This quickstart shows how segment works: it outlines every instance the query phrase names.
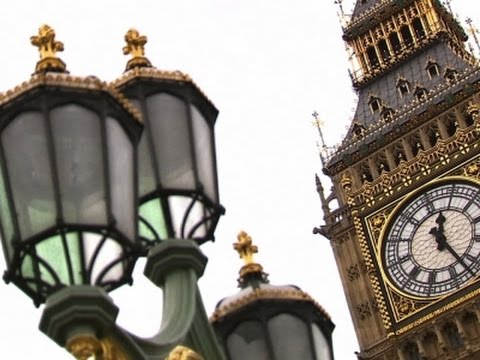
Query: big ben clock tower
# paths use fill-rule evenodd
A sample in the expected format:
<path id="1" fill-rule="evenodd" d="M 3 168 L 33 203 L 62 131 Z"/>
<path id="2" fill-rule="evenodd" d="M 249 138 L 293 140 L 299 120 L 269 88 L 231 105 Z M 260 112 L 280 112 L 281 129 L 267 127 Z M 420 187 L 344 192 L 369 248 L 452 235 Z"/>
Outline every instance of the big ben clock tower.
<path id="1" fill-rule="evenodd" d="M 358 105 L 347 136 L 326 163 L 324 173 L 332 179 L 333 193 L 326 195 L 318 178 L 317 185 L 324 211 L 325 225 L 315 230 L 330 239 L 360 345 L 359 359 L 392 360 L 449 359 L 480 359 L 480 69 L 477 61 L 465 48 L 466 34 L 451 13 L 437 0 L 357 0 L 351 19 L 344 29 L 344 39 L 352 51 L 354 69 L 351 75 L 354 87 L 358 94 Z M 334 199 L 338 206 L 333 210 Z"/>

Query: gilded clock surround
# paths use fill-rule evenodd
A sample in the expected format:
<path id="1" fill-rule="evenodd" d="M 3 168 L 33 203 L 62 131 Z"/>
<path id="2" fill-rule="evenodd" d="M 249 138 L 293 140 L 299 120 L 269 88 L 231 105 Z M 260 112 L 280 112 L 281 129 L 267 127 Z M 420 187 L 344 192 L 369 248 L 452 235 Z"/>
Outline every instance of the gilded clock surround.
<path id="1" fill-rule="evenodd" d="M 375 269 L 369 273 L 386 330 L 389 332 L 390 336 L 402 334 L 412 328 L 421 324 L 446 311 L 467 301 L 480 293 L 480 279 L 476 279 L 457 291 L 455 295 L 450 294 L 427 300 L 400 292 L 393 286 L 381 266 L 381 255 L 380 251 L 382 238 L 388 226 L 390 219 L 396 208 L 401 207 L 401 203 L 426 187 L 431 186 L 433 182 L 423 182 L 423 186 L 419 187 L 414 186 L 430 174 L 421 171 L 420 175 L 414 176 L 411 184 L 416 190 L 406 194 L 395 203 L 369 212 L 370 207 L 364 206 L 361 211 L 353 210 L 355 228 L 365 257 L 370 268 Z M 442 182 L 446 179 L 455 180 L 466 180 L 480 184 L 480 155 L 477 158 L 458 167 L 436 182 Z M 400 191 L 406 185 L 402 182 L 397 186 L 396 191 Z M 449 164 L 441 160 L 439 155 L 439 166 Z M 422 317 L 422 312 L 428 308 L 430 312 Z M 364 204 L 376 204 L 374 199 Z M 371 247 L 367 241 L 367 235 L 372 241 Z M 472 149 L 478 149 L 478 144 L 473 144 Z M 454 301 L 445 303 L 445 299 L 453 299 Z M 379 193 L 377 197 L 384 197 L 384 193 Z M 474 290 L 465 294 L 465 289 Z M 381 286 L 381 282 L 386 285 Z"/>
<path id="2" fill-rule="evenodd" d="M 389 217 L 398 202 L 412 193 L 413 189 L 430 185 L 434 178 L 457 177 L 477 182 L 480 178 L 480 117 L 478 113 L 479 105 L 475 98 L 471 97 L 467 102 L 467 108 L 474 121 L 473 125 L 463 129 L 457 129 L 455 135 L 446 140 L 439 140 L 437 144 L 430 149 L 421 152 L 411 161 L 402 161 L 396 169 L 383 173 L 372 182 L 366 182 L 358 189 L 354 189 L 351 172 L 347 169 L 340 174 L 340 183 L 346 197 L 346 202 L 350 208 L 356 235 L 368 270 L 367 272 L 376 298 L 378 309 L 389 337 L 400 335 L 465 302 L 474 297 L 480 290 L 476 289 L 464 295 L 462 290 L 458 292 L 457 297 L 447 296 L 427 301 L 402 294 L 381 284 L 388 284 L 387 277 L 379 265 L 378 247 L 383 233 L 388 225 Z M 476 280 L 473 284 L 466 286 L 470 289 L 480 285 L 480 281 Z M 454 300 L 443 304 L 447 298 Z M 446 174 L 444 169 L 451 169 Z M 371 240 L 370 244 L 367 237 Z"/>

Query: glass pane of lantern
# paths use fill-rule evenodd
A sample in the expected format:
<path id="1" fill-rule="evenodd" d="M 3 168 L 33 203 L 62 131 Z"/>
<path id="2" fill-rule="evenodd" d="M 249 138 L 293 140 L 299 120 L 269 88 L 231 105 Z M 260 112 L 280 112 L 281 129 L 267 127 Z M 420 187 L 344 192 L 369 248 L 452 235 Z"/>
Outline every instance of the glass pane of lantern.
<path id="1" fill-rule="evenodd" d="M 79 238 L 77 233 L 62 234 L 64 235 L 53 236 L 40 242 L 35 248 L 37 256 L 42 260 L 40 264 L 40 274 L 43 281 L 53 285 L 57 283 L 51 271 L 52 269 L 61 283 L 66 285 L 73 284 L 82 284 L 82 267 L 79 243 Z M 43 265 L 44 261 L 48 266 Z"/>
<path id="2" fill-rule="evenodd" d="M 29 287 L 36 292 L 37 291 L 37 287 L 35 283 L 32 281 L 36 278 L 36 274 L 34 270 L 33 264 L 33 260 L 31 256 L 32 255 L 25 255 L 22 260 L 21 267 L 21 275 L 27 282 Z"/>
<path id="3" fill-rule="evenodd" d="M 305 360 L 313 360 L 312 348 L 310 342 L 309 331 L 305 322 L 298 318 L 289 314 L 281 314 L 271 318 L 268 322 L 268 327 L 272 342 L 275 355 L 275 359 L 282 360 L 300 359 Z"/>
<path id="4" fill-rule="evenodd" d="M 147 127 L 149 126 L 144 120 L 144 125 L 145 129 L 142 133 L 137 149 L 138 153 L 138 166 L 139 198 L 155 190 L 156 188 L 156 184 L 154 172 L 154 165 L 151 152 L 152 146 L 150 139 L 147 133 Z M 137 99 L 129 98 L 129 101 L 133 103 L 137 108 L 140 112 L 141 108 L 140 102 Z"/>
<path id="5" fill-rule="evenodd" d="M 146 132 L 147 131 L 143 131 L 138 145 L 138 160 L 139 158 L 138 167 L 139 195 L 139 197 L 150 193 L 156 189 L 156 184 L 154 172 L 154 167 L 150 149 L 150 141 Z"/>
<path id="6" fill-rule="evenodd" d="M 212 131 L 206 120 L 195 106 L 191 106 L 192 116 L 192 121 L 194 133 L 194 137 L 195 151 L 197 159 L 197 166 L 200 182 L 203 186 L 206 194 L 211 200 L 216 202 L 217 198 L 215 188 L 214 164 L 212 135 Z"/>
<path id="7" fill-rule="evenodd" d="M 151 96 L 147 98 L 147 113 L 149 124 L 149 130 L 151 131 L 154 142 L 156 161 L 158 165 L 159 176 L 162 188 L 181 189 L 192 189 L 195 187 L 194 164 L 193 165 L 190 131 L 188 120 L 188 114 L 184 101 L 169 94 L 162 93 Z"/>
<path id="8" fill-rule="evenodd" d="M 53 135 L 55 146 L 60 192 L 64 221 L 70 223 L 102 224 L 106 223 L 106 210 L 104 178 L 104 167 L 100 117 L 96 113 L 77 105 L 67 105 L 56 108 L 51 111 L 51 116 Z"/>
<path id="9" fill-rule="evenodd" d="M 139 214 L 143 221 L 140 221 L 140 227 L 139 229 L 141 237 L 152 240 L 159 240 L 156 238 L 165 239 L 169 237 L 165 220 L 164 214 L 164 210 L 162 209 L 161 202 L 158 198 L 154 199 L 146 202 L 139 207 Z"/>
<path id="10" fill-rule="evenodd" d="M 9 264 L 13 252 L 12 243 L 14 232 L 13 224 L 12 215 L 7 197 L 7 188 L 6 190 L 3 174 L 1 167 L 0 168 L 0 219 L 2 231 L 2 239 L 5 245 L 4 248 L 7 265 Z"/>
<path id="11" fill-rule="evenodd" d="M 40 243 L 36 245 L 36 255 L 42 260 L 40 263 L 40 274 L 43 281 L 54 286 L 57 283 L 52 272 L 53 271 L 59 279 L 60 283 L 65 284 L 71 284 L 70 279 L 66 256 L 61 236 L 54 236 L 40 242 Z"/>
<path id="12" fill-rule="evenodd" d="M 114 240 L 106 238 L 100 234 L 88 233 L 83 233 L 85 260 L 89 271 L 90 269 L 90 282 L 93 284 L 103 283 L 109 281 L 119 280 L 123 275 L 123 262 L 115 262 L 123 256 L 123 251 L 121 246 Z"/>
<path id="13" fill-rule="evenodd" d="M 239 325 L 231 335 L 227 339 L 227 346 L 229 355 L 231 360 L 244 360 L 248 359 L 263 360 L 270 360 L 266 343 L 265 336 L 260 323 L 255 321 L 246 321 Z"/>
<path id="14" fill-rule="evenodd" d="M 204 208 L 202 203 L 193 199 L 194 198 L 183 196 L 170 196 L 169 201 L 170 211 L 174 228 L 175 234 L 177 237 L 186 238 L 191 238 L 202 237 L 206 235 L 206 224 L 201 222 L 205 219 Z"/>
<path id="15" fill-rule="evenodd" d="M 66 244 L 68 249 L 69 259 L 72 268 L 73 284 L 84 284 L 84 268 L 82 258 L 82 253 L 81 246 L 80 237 L 79 233 L 75 232 L 70 232 L 65 234 L 66 240 Z"/>
<path id="16" fill-rule="evenodd" d="M 135 193 L 134 188 L 135 184 L 134 175 L 134 152 L 132 144 L 118 121 L 112 118 L 107 118 L 107 138 L 108 147 L 110 188 L 112 212 L 116 221 L 116 225 L 130 241 L 134 242 L 136 234 L 135 232 L 136 222 Z"/>
<path id="17" fill-rule="evenodd" d="M 2 140 L 11 188 L 15 206 L 15 210 L 19 224 L 21 236 L 25 239 L 54 225 L 57 219 L 55 198 L 53 188 L 51 162 L 51 155 L 48 149 L 46 128 L 42 114 L 38 112 L 27 112 L 19 115 L 7 126 L 2 135 Z"/>
<path id="18" fill-rule="evenodd" d="M 316 359 L 319 360 L 331 360 L 330 351 L 329 345 L 325 336 L 322 332 L 317 324 L 312 324 L 312 332 L 313 336 L 316 355 Z"/>

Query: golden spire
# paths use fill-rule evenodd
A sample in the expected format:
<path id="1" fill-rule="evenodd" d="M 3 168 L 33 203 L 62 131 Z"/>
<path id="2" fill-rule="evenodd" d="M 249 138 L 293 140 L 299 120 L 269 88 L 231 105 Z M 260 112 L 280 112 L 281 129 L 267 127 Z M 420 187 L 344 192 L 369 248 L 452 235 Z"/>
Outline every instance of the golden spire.
<path id="1" fill-rule="evenodd" d="M 257 276 L 257 278 L 260 282 L 267 283 L 267 274 L 263 272 L 263 267 L 259 264 L 254 262 L 253 255 L 258 253 L 258 247 L 253 244 L 251 236 L 246 233 L 245 231 L 241 231 L 237 236 L 238 242 L 233 244 L 234 249 L 239 253 L 240 258 L 244 260 L 245 265 L 239 270 L 240 277 L 238 280 L 239 286 L 243 288 L 247 286 L 250 278 L 251 280 Z"/>
<path id="2" fill-rule="evenodd" d="M 132 28 L 128 30 L 124 37 L 126 44 L 123 48 L 123 54 L 132 56 L 130 60 L 127 63 L 125 72 L 137 67 L 151 67 L 151 63 L 145 56 L 145 51 L 144 47 L 148 40 L 146 36 L 141 36 L 137 30 Z"/>
<path id="3" fill-rule="evenodd" d="M 36 36 L 31 36 L 30 40 L 32 45 L 38 47 L 40 58 L 36 65 L 36 73 L 51 71 L 56 72 L 66 72 L 66 65 L 61 59 L 56 56 L 56 53 L 64 50 L 64 46 L 62 42 L 59 41 L 55 41 L 55 31 L 48 25 L 45 24 L 40 27 Z"/>

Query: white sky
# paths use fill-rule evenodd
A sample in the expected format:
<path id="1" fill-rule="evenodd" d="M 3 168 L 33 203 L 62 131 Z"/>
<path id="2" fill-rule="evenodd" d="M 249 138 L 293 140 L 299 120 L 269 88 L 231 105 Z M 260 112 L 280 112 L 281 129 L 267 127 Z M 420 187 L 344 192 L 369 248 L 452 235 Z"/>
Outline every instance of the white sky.
<path id="1" fill-rule="evenodd" d="M 33 71 L 38 54 L 28 41 L 42 23 L 47 23 L 56 29 L 58 40 L 65 42 L 65 52 L 60 55 L 73 75 L 95 75 L 105 80 L 112 80 L 121 74 L 128 59 L 122 55 L 123 35 L 131 26 L 148 36 L 147 55 L 156 67 L 167 70 L 179 69 L 190 74 L 220 110 L 216 132 L 221 200 L 227 211 L 216 231 L 216 242 L 202 246 L 210 260 L 200 284 L 207 309 L 211 314 L 217 301 L 236 292 L 236 281 L 241 262 L 231 246 L 241 228 L 252 236 L 260 251 L 257 259 L 269 274 L 272 284 L 296 284 L 309 293 L 330 313 L 337 327 L 333 334 L 336 360 L 350 360 L 358 347 L 328 240 L 312 233 L 312 228 L 322 223 L 321 207 L 315 189 L 314 174 L 322 172 L 316 146 L 318 135 L 311 123 L 313 110 L 317 110 L 325 124 L 324 133 L 326 141 L 331 145 L 339 142 L 350 119 L 355 101 L 347 71 L 348 65 L 334 0 L 129 0 L 66 1 L 54 0 L 3 0 L 0 4 L 0 44 L 0 91 L 4 91 L 27 79 Z M 0 347 L 3 357 L 13 360 L 35 358 L 56 360 L 69 359 L 69 355 L 37 330 L 41 310 L 35 308 L 30 300 L 12 285 L 7 286 L 2 282 L 0 286 Z M 142 278 L 142 261 L 136 272 L 134 286 L 120 289 L 111 294 L 121 309 L 119 322 L 133 332 L 145 336 L 155 333 L 160 319 L 161 293 Z M 471 0 L 452 0 L 452 6 L 462 22 L 468 14 L 480 26 L 480 2 Z M 345 0 L 345 8 L 350 9 L 353 0 Z M 2 255 L 0 265 L 2 273 L 5 268 Z"/>

